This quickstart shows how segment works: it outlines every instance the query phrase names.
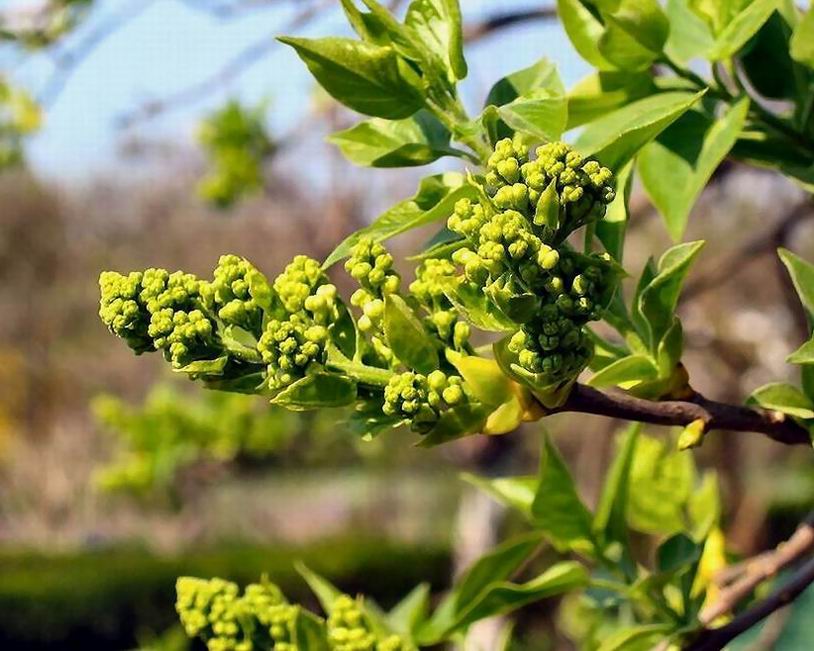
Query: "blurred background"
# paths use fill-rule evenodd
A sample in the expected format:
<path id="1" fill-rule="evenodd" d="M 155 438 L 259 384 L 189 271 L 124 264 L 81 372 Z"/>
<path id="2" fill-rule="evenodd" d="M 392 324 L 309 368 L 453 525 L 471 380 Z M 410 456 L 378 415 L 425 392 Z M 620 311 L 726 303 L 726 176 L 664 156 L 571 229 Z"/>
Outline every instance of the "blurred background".
<path id="1" fill-rule="evenodd" d="M 351 592 L 361 590 L 390 605 L 422 579 L 441 591 L 457 570 L 519 524 L 459 478 L 465 470 L 494 476 L 535 472 L 541 428 L 535 425 L 503 438 L 474 437 L 429 451 L 414 449 L 415 437 L 404 431 L 366 443 L 343 429 L 336 414 L 294 414 L 270 408 L 262 399 L 208 393 L 171 374 L 157 356 L 135 358 L 98 320 L 98 272 L 157 266 L 208 275 L 222 252 L 244 255 L 273 277 L 296 251 L 323 258 L 341 238 L 414 190 L 422 171 L 353 169 L 323 138 L 355 120 L 318 91 L 293 52 L 272 40 L 278 34 L 322 35 L 347 33 L 337 0 L 7 0 L 0 4 L 0 29 L 25 37 L 0 40 L 0 448 L 0 649 L 182 649 L 186 642 L 174 626 L 174 579 L 180 574 L 217 575 L 247 583 L 265 571 L 294 598 L 308 599 L 291 566 L 301 558 Z M 779 245 L 814 259 L 814 222 L 797 189 L 770 174 L 725 162 L 694 210 L 687 239 L 707 239 L 708 245 L 688 282 L 681 309 L 687 340 L 685 359 L 694 387 L 711 398 L 737 402 L 765 382 L 792 379 L 784 359 L 809 333 L 774 251 Z M 750 555 L 789 536 L 814 499 L 810 451 L 786 449 L 756 435 L 715 433 L 696 454 L 698 465 L 719 471 L 728 546 L 737 555 Z M 555 61 L 567 86 L 587 73 L 545 2 L 463 0 L 470 68 L 463 99 L 474 111 L 497 78 L 546 56 Z M 620 422 L 562 414 L 547 419 L 589 502 L 595 500 Z M 626 266 L 632 275 L 670 243 L 662 222 L 635 187 Z M 553 628 L 550 612 L 537 608 L 522 613 L 528 649 L 570 649 L 566 627 Z M 407 254 L 430 235 L 420 232 L 395 241 L 394 250 Z"/>

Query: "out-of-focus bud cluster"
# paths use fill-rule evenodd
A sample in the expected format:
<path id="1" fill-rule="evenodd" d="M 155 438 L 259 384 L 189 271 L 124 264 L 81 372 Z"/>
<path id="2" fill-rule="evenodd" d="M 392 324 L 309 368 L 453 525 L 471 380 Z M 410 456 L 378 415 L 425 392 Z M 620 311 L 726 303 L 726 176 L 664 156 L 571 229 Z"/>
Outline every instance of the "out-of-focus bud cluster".
<path id="1" fill-rule="evenodd" d="M 445 293 L 445 288 L 456 273 L 456 266 L 448 260 L 430 258 L 421 263 L 416 270 L 416 278 L 409 286 L 410 293 L 428 313 L 425 322 L 429 327 L 447 347 L 460 351 L 466 348 L 470 334 L 470 326 L 459 315 Z"/>
<path id="2" fill-rule="evenodd" d="M 382 244 L 375 242 L 371 237 L 363 237 L 354 246 L 348 259 L 345 263 L 345 270 L 359 283 L 360 288 L 353 293 L 350 300 L 351 304 L 362 311 L 356 325 L 369 341 L 374 362 L 378 365 L 391 366 L 396 363 L 392 350 L 387 346 L 383 332 L 383 321 L 386 297 L 399 291 L 401 280 L 399 275 L 393 268 L 393 257 Z"/>
<path id="3" fill-rule="evenodd" d="M 446 374 L 440 370 L 435 370 L 427 376 L 410 371 L 393 376 L 385 388 L 383 411 L 387 416 L 397 416 L 410 420 L 412 429 L 421 433 L 429 431 L 437 422 L 443 411 L 466 402 L 470 398 L 465 392 L 465 386 L 460 376 Z"/>
<path id="4" fill-rule="evenodd" d="M 203 198 L 221 208 L 227 208 L 240 199 L 257 192 L 263 188 L 263 165 L 266 159 L 274 153 L 275 147 L 267 132 L 264 122 L 265 106 L 246 107 L 236 101 L 230 101 L 203 121 L 199 133 L 199 141 L 211 163 L 212 169 L 202 180 L 198 189 Z"/>
<path id="5" fill-rule="evenodd" d="M 218 350 L 214 324 L 206 312 L 205 302 L 201 294 L 203 283 L 191 274 L 151 268 L 141 272 L 134 272 L 125 276 L 115 272 L 103 272 L 100 277 L 101 300 L 99 315 L 111 332 L 124 339 L 136 353 L 160 349 L 175 368 L 179 368 L 193 360 L 207 358 L 217 354 Z"/>
<path id="6" fill-rule="evenodd" d="M 327 620 L 328 641 L 331 651 L 403 651 L 404 647 L 402 641 L 398 635 L 389 635 L 379 639 L 372 631 L 359 602 L 347 595 L 339 595 L 334 602 Z"/>
<path id="7" fill-rule="evenodd" d="M 268 383 L 271 388 L 281 388 L 304 376 L 312 364 L 323 364 L 329 336 L 329 328 L 339 317 L 339 306 L 336 287 L 328 282 L 317 260 L 299 254 L 274 281 L 273 288 L 287 312 L 287 317 L 269 320 L 258 343 L 258 350 L 268 367 Z"/>

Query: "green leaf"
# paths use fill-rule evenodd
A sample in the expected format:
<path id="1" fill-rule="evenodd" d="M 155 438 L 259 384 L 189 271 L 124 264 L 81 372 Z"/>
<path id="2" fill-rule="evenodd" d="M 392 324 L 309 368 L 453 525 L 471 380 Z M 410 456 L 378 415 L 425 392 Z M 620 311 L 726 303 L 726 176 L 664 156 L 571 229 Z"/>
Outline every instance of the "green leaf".
<path id="1" fill-rule="evenodd" d="M 604 26 L 594 14 L 579 0 L 557 0 L 557 13 L 570 40 L 579 55 L 594 67 L 600 70 L 614 69 L 614 65 L 610 63 L 600 51 L 598 45 L 604 33 Z"/>
<path id="2" fill-rule="evenodd" d="M 353 361 L 347 358 L 336 346 L 329 344 L 327 351 L 327 357 L 326 366 L 331 369 L 339 371 L 344 375 L 348 376 L 365 385 L 382 387 L 386 386 L 393 375 L 393 371 L 376 367 L 372 367 L 359 362 Z"/>
<path id="3" fill-rule="evenodd" d="M 792 58 L 799 62 L 814 69 L 814 11 L 810 8 L 805 14 L 794 30 L 791 40 L 791 48 L 790 50 Z"/>
<path id="4" fill-rule="evenodd" d="M 467 65 L 464 57 L 461 13 L 458 0 L 413 0 L 408 9 L 405 19 L 405 26 L 444 63 L 446 70 L 443 70 L 451 80 L 463 80 L 467 74 Z"/>
<path id="5" fill-rule="evenodd" d="M 326 579 L 308 568 L 304 563 L 299 562 L 294 565 L 296 570 L 302 577 L 316 596 L 325 612 L 330 613 L 337 598 L 344 594 L 340 590 Z"/>
<path id="6" fill-rule="evenodd" d="M 797 388 L 787 383 L 778 382 L 765 385 L 755 390 L 747 400 L 747 404 L 760 406 L 765 409 L 778 411 L 798 418 L 807 419 L 814 418 L 814 402 Z"/>
<path id="7" fill-rule="evenodd" d="M 485 103 L 486 106 L 492 105 L 499 107 L 510 103 L 523 96 L 539 90 L 545 90 L 555 96 L 563 96 L 565 90 L 557 70 L 556 64 L 545 57 L 530 66 L 510 74 L 498 81 L 490 90 Z"/>
<path id="8" fill-rule="evenodd" d="M 812 338 L 797 349 L 797 350 L 787 357 L 786 362 L 794 364 L 814 364 L 814 338 Z"/>
<path id="9" fill-rule="evenodd" d="M 573 591 L 586 586 L 589 578 L 587 571 L 582 564 L 572 561 L 564 561 L 554 565 L 537 577 L 525 583 L 519 584 L 507 582 L 492 582 L 488 587 L 468 609 L 457 616 L 453 625 L 444 634 L 444 638 L 452 632 L 463 630 L 473 623 L 492 616 L 506 614 L 531 603 L 553 596 Z"/>
<path id="10" fill-rule="evenodd" d="M 467 473 L 461 473 L 462 479 L 487 493 L 499 502 L 520 512 L 527 520 L 532 521 L 531 507 L 534 500 L 539 481 L 538 476 L 523 476 L 491 479 Z"/>
<path id="11" fill-rule="evenodd" d="M 575 147 L 586 155 L 596 156 L 603 164 L 613 169 L 619 169 L 642 148 L 694 105 L 703 95 L 705 91 L 693 94 L 681 92 L 668 92 L 650 96 L 623 107 L 587 125 L 576 141 Z"/>
<path id="12" fill-rule="evenodd" d="M 298 609 L 295 626 L 295 647 L 307 651 L 330 651 L 325 624 L 321 619 L 304 609 Z"/>
<path id="13" fill-rule="evenodd" d="M 367 227 L 357 230 L 340 243 L 328 257 L 322 266 L 325 270 L 340 260 L 350 255 L 351 250 L 361 238 L 370 236 L 377 242 L 381 242 L 412 229 L 447 218 L 451 215 L 455 204 L 461 198 L 479 199 L 479 190 L 474 186 L 466 182 L 461 174 L 451 172 L 428 177 L 422 180 L 417 193 L 411 198 L 398 203 L 380 215 Z"/>
<path id="14" fill-rule="evenodd" d="M 543 190 L 537 204 L 533 221 L 535 225 L 548 227 L 555 233 L 559 227 L 560 206 L 559 195 L 556 186 L 556 179 L 552 179 L 548 186 Z"/>
<path id="15" fill-rule="evenodd" d="M 614 541 L 626 544 L 628 539 L 627 522 L 626 518 L 630 489 L 630 474 L 641 428 L 640 424 L 633 424 L 618 438 L 619 448 L 606 477 L 593 520 L 593 531 L 608 542 Z"/>
<path id="16" fill-rule="evenodd" d="M 605 30 L 599 40 L 598 47 L 603 56 L 619 68 L 626 70 L 641 70 L 652 64 L 661 52 L 668 35 L 669 27 L 668 19 L 656 0 L 594 0 L 605 23 Z"/>
<path id="17" fill-rule="evenodd" d="M 715 526 L 719 523 L 721 512 L 721 501 L 717 478 L 715 472 L 709 471 L 704 474 L 700 487 L 693 491 L 690 495 L 687 506 L 688 515 L 692 525 L 692 535 L 696 541 L 704 541 Z"/>
<path id="18" fill-rule="evenodd" d="M 750 38 L 754 36 L 771 15 L 780 6 L 780 0 L 755 0 L 750 3 L 727 24 L 717 37 L 714 44 L 708 54 L 710 60 L 715 61 L 730 58 L 744 46 Z"/>
<path id="19" fill-rule="evenodd" d="M 476 398 L 485 405 L 496 406 L 505 402 L 513 396 L 512 383 L 502 372 L 495 360 L 471 355 L 463 355 L 446 348 L 446 359 L 454 366 Z"/>
<path id="20" fill-rule="evenodd" d="M 616 173 L 616 196 L 608 207 L 604 218 L 596 224 L 596 234 L 606 250 L 617 263 L 622 264 L 625 238 L 629 216 L 629 201 L 632 189 L 633 175 L 633 162 L 631 161 Z"/>
<path id="21" fill-rule="evenodd" d="M 597 71 L 582 79 L 568 93 L 568 117 L 567 130 L 577 127 L 601 117 L 612 111 L 657 92 L 652 76 L 645 72 L 613 71 Z"/>
<path id="22" fill-rule="evenodd" d="M 691 60 L 702 56 L 711 49 L 714 43 L 714 38 L 708 24 L 689 8 L 688 0 L 667 0 L 665 10 L 670 22 L 670 32 L 664 48 L 665 52 L 670 59 L 680 64 L 686 64 Z"/>
<path id="23" fill-rule="evenodd" d="M 741 74 L 755 91 L 754 95 L 761 98 L 787 100 L 798 104 L 797 110 L 798 116 L 805 108 L 799 105 L 798 98 L 804 97 L 807 93 L 808 71 L 793 59 L 790 52 L 790 39 L 792 35 L 792 28 L 780 12 L 776 10 L 738 55 L 736 63 Z"/>
<path id="24" fill-rule="evenodd" d="M 677 533 L 666 540 L 658 547 L 656 555 L 656 566 L 659 572 L 666 573 L 672 573 L 678 571 L 699 561 L 703 550 L 703 544 L 699 544 L 683 533 Z"/>
<path id="25" fill-rule="evenodd" d="M 788 271 L 798 295 L 808 317 L 809 325 L 814 324 L 814 265 L 804 260 L 787 249 L 781 248 L 777 250 L 781 259 Z"/>
<path id="26" fill-rule="evenodd" d="M 339 375 L 326 373 L 317 373 L 298 380 L 284 389 L 271 400 L 272 404 L 282 406 L 295 411 L 340 407 L 353 404 L 357 395 L 356 383 L 351 378 Z"/>
<path id="27" fill-rule="evenodd" d="M 578 495 L 572 476 L 555 446 L 546 433 L 544 438 L 540 461 L 539 482 L 534 500 L 531 507 L 535 527 L 543 532 L 555 547 L 562 552 L 572 549 L 592 549 L 592 540 L 591 515 Z"/>
<path id="28" fill-rule="evenodd" d="M 552 141 L 559 139 L 566 127 L 568 104 L 563 94 L 552 94 L 549 90 L 541 90 L 532 91 L 519 97 L 510 103 L 499 107 L 498 114 L 505 123 L 514 130 L 541 140 Z"/>
<path id="29" fill-rule="evenodd" d="M 725 158 L 738 138 L 744 125 L 749 108 L 749 100 L 745 98 L 734 104 L 723 116 L 714 116 L 698 110 L 688 111 L 641 150 L 638 159 L 638 168 L 644 187 L 653 203 L 663 216 L 670 234 L 675 241 L 682 238 L 690 211 L 720 162 Z"/>
<path id="30" fill-rule="evenodd" d="M 599 388 L 618 386 L 626 390 L 642 382 L 656 379 L 658 375 L 658 370 L 651 357 L 639 354 L 635 354 L 620 359 L 606 366 L 596 373 L 588 380 L 587 385 Z"/>
<path id="31" fill-rule="evenodd" d="M 225 355 L 215 359 L 209 360 L 198 360 L 190 363 L 181 368 L 173 369 L 174 372 L 188 374 L 194 379 L 200 376 L 217 376 L 222 375 L 229 359 L 229 357 Z"/>
<path id="32" fill-rule="evenodd" d="M 221 334 L 221 341 L 230 354 L 239 359 L 251 363 L 261 363 L 262 359 L 256 348 L 257 341 L 253 334 L 244 329 L 234 325 L 231 325 L 224 328 Z"/>
<path id="33" fill-rule="evenodd" d="M 357 165 L 386 168 L 391 167 L 406 167 L 426 165 L 443 156 L 458 156 L 463 154 L 449 146 L 449 133 L 437 119 L 423 109 L 410 118 L 396 121 L 373 118 L 329 136 L 328 141 L 339 147 L 345 157 Z"/>
<path id="34" fill-rule="evenodd" d="M 393 48 L 345 38 L 310 39 L 289 37 L 279 37 L 280 41 L 293 47 L 322 87 L 333 97 L 353 110 L 371 116 L 392 119 L 407 118 L 423 106 L 423 97 L 405 78 L 398 63 L 399 59 Z"/>
<path id="35" fill-rule="evenodd" d="M 697 241 L 677 245 L 667 250 L 659 261 L 657 274 L 641 292 L 638 302 L 638 308 L 648 325 L 651 350 L 657 347 L 662 338 L 672 325 L 682 285 L 691 265 L 704 245 L 704 241 Z"/>
<path id="36" fill-rule="evenodd" d="M 479 329 L 494 332 L 513 332 L 517 330 L 517 324 L 500 311 L 495 309 L 489 299 L 484 293 L 479 285 L 467 281 L 463 277 L 459 278 L 451 278 L 444 286 L 445 295 L 466 320 Z"/>
<path id="37" fill-rule="evenodd" d="M 668 441 L 647 436 L 640 436 L 634 454 L 630 472 L 630 485 L 636 488 L 629 493 L 627 513 L 628 521 L 631 527 L 643 533 L 668 535 L 684 529 L 684 508 L 692 493 L 695 481 L 695 471 L 692 456 L 679 451 Z"/>
<path id="38" fill-rule="evenodd" d="M 603 639 L 596 651 L 649 651 L 665 638 L 666 634 L 670 632 L 671 626 L 667 624 L 646 624 L 627 627 L 613 633 Z"/>
<path id="39" fill-rule="evenodd" d="M 361 12 L 356 6 L 353 0 L 340 0 L 344 11 L 349 23 L 357 34 L 365 41 L 378 45 L 388 45 L 390 42 L 386 28 L 376 16 L 368 12 Z"/>
<path id="40" fill-rule="evenodd" d="M 387 616 L 387 622 L 392 630 L 402 636 L 411 639 L 426 618 L 429 610 L 430 600 L 430 585 L 426 582 L 417 586 L 390 610 Z"/>
<path id="41" fill-rule="evenodd" d="M 438 355 L 433 341 L 427 333 L 421 322 L 407 303 L 399 295 L 391 294 L 385 298 L 384 329 L 385 337 L 395 356 L 408 367 L 422 373 L 427 374 L 438 368 Z"/>
<path id="42" fill-rule="evenodd" d="M 478 403 L 469 402 L 444 411 L 438 421 L 428 433 L 424 435 L 418 445 L 425 448 L 434 447 L 462 437 L 480 432 L 483 428 L 489 415 L 489 409 L 485 406 Z"/>

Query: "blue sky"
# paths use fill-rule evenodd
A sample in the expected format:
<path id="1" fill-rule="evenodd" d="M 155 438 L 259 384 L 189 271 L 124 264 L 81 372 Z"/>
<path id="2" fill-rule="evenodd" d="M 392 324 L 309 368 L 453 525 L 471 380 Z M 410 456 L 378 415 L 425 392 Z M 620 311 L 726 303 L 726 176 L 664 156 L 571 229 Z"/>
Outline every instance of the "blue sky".
<path id="1" fill-rule="evenodd" d="M 280 8 L 250 12 L 238 19 L 218 20 L 180 0 L 154 0 L 137 17 L 98 46 L 75 71 L 48 112 L 43 130 L 31 143 L 27 154 L 37 172 L 63 179 L 83 179 L 115 163 L 116 144 L 123 134 L 116 126 L 116 117 L 151 99 L 162 98 L 212 74 L 249 43 L 282 32 L 296 9 L 296 3 L 281 3 Z M 278 44 L 269 55 L 227 87 L 200 101 L 139 126 L 137 134 L 185 142 L 191 141 L 198 120 L 208 110 L 228 97 L 236 96 L 251 102 L 269 96 L 272 100 L 269 121 L 274 130 L 284 130 L 294 124 L 307 109 L 313 84 L 303 65 L 289 49 Z M 472 46 L 466 53 L 470 62 L 470 77 L 464 82 L 463 95 L 473 105 L 499 76 L 528 65 L 544 55 L 558 63 L 563 80 L 570 85 L 589 70 L 576 56 L 557 24 L 535 23 L 506 31 Z M 476 20 L 509 9 L 539 6 L 539 2 L 516 0 L 462 0 L 465 19 Z M 338 7 L 324 10 L 319 18 L 297 33 L 310 36 L 344 34 L 348 31 Z M 37 57 L 14 69 L 13 76 L 35 90 L 46 82 L 52 66 L 45 60 Z M 121 11 L 131 0 L 102 0 L 97 21 Z"/>

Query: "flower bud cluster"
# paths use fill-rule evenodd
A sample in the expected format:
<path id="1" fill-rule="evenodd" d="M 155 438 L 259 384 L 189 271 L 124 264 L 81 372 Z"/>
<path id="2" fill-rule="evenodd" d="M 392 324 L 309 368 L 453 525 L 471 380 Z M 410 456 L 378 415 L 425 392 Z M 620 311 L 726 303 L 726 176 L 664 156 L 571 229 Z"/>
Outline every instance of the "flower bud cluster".
<path id="1" fill-rule="evenodd" d="M 430 430 L 437 422 L 443 411 L 468 401 L 462 378 L 456 375 L 448 375 L 440 370 L 435 370 L 427 376 L 410 371 L 393 376 L 384 390 L 384 399 L 383 412 L 389 416 L 399 416 L 410 420 L 412 429 L 422 433 Z"/>
<path id="2" fill-rule="evenodd" d="M 425 321 L 429 327 L 445 345 L 456 350 L 461 350 L 466 347 L 470 334 L 470 325 L 460 318 L 459 314 L 445 293 L 445 287 L 454 277 L 456 273 L 456 266 L 448 260 L 430 258 L 421 263 L 416 270 L 416 279 L 409 285 L 409 290 L 412 295 L 427 311 L 428 315 Z"/>
<path id="3" fill-rule="evenodd" d="M 565 251 L 555 274 L 551 274 L 544 285 L 544 303 L 533 319 L 523 324 L 510 340 L 509 350 L 517 354 L 519 365 L 531 373 L 541 373 L 550 377 L 552 382 L 577 375 L 589 360 L 593 351 L 592 344 L 582 327 L 589 321 L 599 318 L 601 298 L 606 291 L 607 277 L 600 264 L 605 261 L 602 255 L 581 256 Z"/>
<path id="4" fill-rule="evenodd" d="M 274 281 L 273 286 L 288 314 L 286 318 L 270 319 L 258 343 L 258 349 L 264 362 L 268 365 L 268 382 L 272 389 L 282 388 L 303 377 L 312 364 L 324 364 L 331 326 L 339 316 L 339 305 L 336 287 L 329 283 L 316 260 L 301 255 L 296 257 Z"/>
<path id="5" fill-rule="evenodd" d="M 498 142 L 487 164 L 486 189 L 496 207 L 501 210 L 514 209 L 528 216 L 533 216 L 543 192 L 553 183 L 559 202 L 563 209 L 564 222 L 558 229 L 564 236 L 582 225 L 600 220 L 604 215 L 608 204 L 616 197 L 612 183 L 613 175 L 611 171 L 594 160 L 584 158 L 567 144 L 560 142 L 547 143 L 537 148 L 535 160 L 529 160 L 528 147 L 506 138 Z"/>
<path id="6" fill-rule="evenodd" d="M 385 309 L 385 296 L 399 292 L 401 278 L 393 269 L 393 257 L 382 244 L 375 242 L 371 237 L 363 237 L 355 244 L 348 259 L 345 263 L 345 270 L 359 283 L 360 288 L 353 293 L 350 299 L 352 305 L 360 309 L 362 313 L 357 322 L 358 329 L 367 336 L 376 358 L 390 367 L 395 361 L 392 350 L 386 344 L 383 332 L 383 321 Z"/>
<path id="7" fill-rule="evenodd" d="M 212 282 L 205 284 L 202 288 L 202 293 L 211 304 L 215 312 L 222 322 L 227 325 L 236 325 L 253 332 L 259 332 L 262 321 L 262 310 L 251 295 L 248 275 L 257 271 L 250 262 L 234 254 L 228 254 L 220 257 L 213 274 L 214 278 Z"/>
<path id="8" fill-rule="evenodd" d="M 372 632 L 359 603 L 347 595 L 340 595 L 334 602 L 327 620 L 328 641 L 331 651 L 403 651 L 404 645 L 398 635 L 390 635 L 381 640 Z"/>
<path id="9" fill-rule="evenodd" d="M 103 272 L 100 277 L 100 317 L 112 332 L 121 337 L 137 352 L 160 349 L 175 368 L 181 368 L 192 360 L 210 357 L 218 351 L 214 323 L 206 313 L 205 302 L 201 294 L 203 283 L 191 274 L 152 268 L 124 276 L 115 272 Z"/>
<path id="10" fill-rule="evenodd" d="M 206 580 L 188 577 L 178 578 L 176 609 L 186 633 L 191 637 L 201 637 L 210 651 L 251 651 L 271 648 L 277 651 L 299 651 L 295 641 L 296 620 L 299 615 L 299 606 L 289 604 L 278 587 L 267 582 L 248 585 L 241 597 L 237 584 L 219 579 Z"/>

